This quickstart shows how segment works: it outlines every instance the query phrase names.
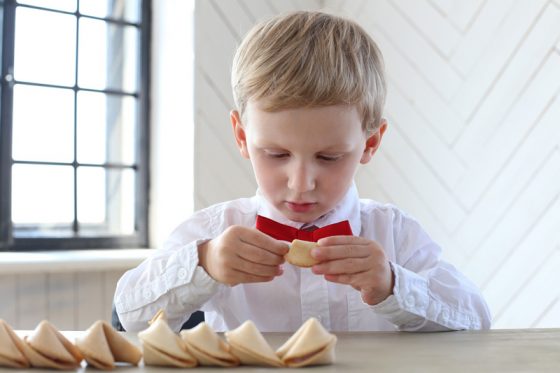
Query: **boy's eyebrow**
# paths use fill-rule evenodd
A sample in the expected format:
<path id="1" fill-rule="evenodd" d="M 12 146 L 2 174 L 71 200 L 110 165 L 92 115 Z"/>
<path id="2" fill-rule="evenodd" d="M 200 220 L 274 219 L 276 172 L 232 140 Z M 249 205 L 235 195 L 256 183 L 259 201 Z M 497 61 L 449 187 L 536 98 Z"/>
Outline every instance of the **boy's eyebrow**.
<path id="1" fill-rule="evenodd" d="M 351 147 L 351 145 L 346 143 L 339 143 L 341 144 L 336 144 L 329 146 L 323 149 L 326 150 L 345 151 L 349 150 Z"/>
<path id="2" fill-rule="evenodd" d="M 343 145 L 335 145 L 324 148 L 322 148 L 316 152 L 319 152 L 317 153 L 326 152 L 345 153 L 350 151 L 351 149 L 345 144 Z M 278 145 L 268 144 L 264 144 L 260 145 L 260 143 L 257 147 L 257 148 L 265 150 L 289 150 L 284 147 Z"/>
<path id="3" fill-rule="evenodd" d="M 353 147 L 352 143 L 341 142 L 339 143 L 328 145 L 324 147 L 321 147 L 320 151 L 329 151 L 344 152 L 351 151 Z M 264 149 L 285 149 L 286 147 L 269 139 L 259 139 L 253 143 L 257 148 Z"/>
<path id="4" fill-rule="evenodd" d="M 256 147 L 264 149 L 271 148 L 284 148 L 278 144 L 274 143 L 266 142 L 257 142 L 255 143 Z"/>

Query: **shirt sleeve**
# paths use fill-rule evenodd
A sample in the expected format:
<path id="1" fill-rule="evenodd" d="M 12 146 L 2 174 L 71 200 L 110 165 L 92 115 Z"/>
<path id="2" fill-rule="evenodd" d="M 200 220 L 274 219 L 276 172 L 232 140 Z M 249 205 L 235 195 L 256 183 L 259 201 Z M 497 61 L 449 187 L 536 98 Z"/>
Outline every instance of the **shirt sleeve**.
<path id="1" fill-rule="evenodd" d="M 177 228 L 165 244 L 163 248 L 158 250 L 134 269 L 127 271 L 118 282 L 114 299 L 115 307 L 122 325 L 128 331 L 136 331 L 143 330 L 148 326 L 147 322 L 161 309 L 165 309 L 170 327 L 177 331 L 193 312 L 201 308 L 218 290 L 220 285 L 210 277 L 202 267 L 198 266 L 198 246 L 213 237 L 211 230 L 207 228 L 209 218 L 202 213 L 198 213 Z"/>
<path id="2" fill-rule="evenodd" d="M 401 226 L 403 235 L 397 247 L 398 253 L 396 262 L 391 262 L 391 267 L 395 277 L 395 283 L 392 295 L 380 303 L 371 307 L 375 312 L 394 324 L 401 330 L 408 331 L 433 331 L 475 329 L 489 329 L 491 324 L 491 318 L 489 310 L 478 288 L 453 266 L 441 259 L 441 249 L 425 232 L 416 221 L 405 217 Z"/>

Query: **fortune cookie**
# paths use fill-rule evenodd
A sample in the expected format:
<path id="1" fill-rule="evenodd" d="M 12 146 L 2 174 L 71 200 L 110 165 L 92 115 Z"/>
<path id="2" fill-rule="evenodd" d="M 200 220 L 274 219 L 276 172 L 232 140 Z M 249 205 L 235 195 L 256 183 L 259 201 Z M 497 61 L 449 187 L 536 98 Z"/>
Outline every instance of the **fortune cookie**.
<path id="1" fill-rule="evenodd" d="M 335 335 L 328 333 L 316 318 L 309 318 L 281 347 L 277 349 L 276 353 L 281 359 L 284 364 L 289 367 L 301 367 L 309 365 L 320 365 L 333 364 L 335 357 L 335 346 L 337 339 Z"/>
<path id="2" fill-rule="evenodd" d="M 185 368 L 190 368 L 197 365 L 197 361 L 188 351 L 183 341 L 178 335 L 173 332 L 167 323 L 164 318 L 158 318 L 151 322 L 150 326 L 145 330 L 138 333 L 138 337 L 142 343 L 144 355 L 144 365 L 171 366 Z"/>
<path id="3" fill-rule="evenodd" d="M 41 321 L 31 335 L 24 338 L 24 353 L 33 367 L 39 367 L 63 370 L 72 370 L 79 367 L 83 358 L 79 350 L 51 324 L 47 321 Z"/>
<path id="4" fill-rule="evenodd" d="M 313 258 L 310 253 L 311 249 L 312 249 L 318 246 L 315 242 L 304 241 L 296 239 L 290 244 L 289 252 L 285 256 L 286 261 L 296 266 L 303 267 L 311 267 L 319 262 Z"/>
<path id="5" fill-rule="evenodd" d="M 283 366 L 281 361 L 251 320 L 247 320 L 241 326 L 231 331 L 225 332 L 226 338 L 231 348 L 231 353 L 239 359 L 241 364 L 248 365 L 273 366 L 279 367 Z"/>
<path id="6" fill-rule="evenodd" d="M 165 311 L 162 309 L 160 309 L 152 318 L 148 323 L 150 325 L 157 320 L 161 319 L 167 323 L 168 321 Z"/>
<path id="7" fill-rule="evenodd" d="M 4 320 L 0 319 L 0 366 L 16 368 L 28 368 L 30 365 L 28 360 L 25 356 L 23 342 L 20 338 Z"/>
<path id="8" fill-rule="evenodd" d="M 126 362 L 137 366 L 142 357 L 140 349 L 130 342 L 123 336 L 114 329 L 106 322 L 101 320 L 96 322 L 87 330 L 83 336 L 76 339 L 76 345 L 89 364 L 101 370 L 112 370 L 115 366 L 115 362 Z"/>
<path id="9" fill-rule="evenodd" d="M 188 350 L 198 361 L 202 365 L 230 367 L 238 365 L 240 362 L 238 358 L 230 353 L 230 348 L 228 344 L 222 340 L 214 330 L 210 328 L 206 322 L 201 322 L 195 327 L 188 330 L 184 330 L 180 332 L 181 337 L 185 343 Z"/>

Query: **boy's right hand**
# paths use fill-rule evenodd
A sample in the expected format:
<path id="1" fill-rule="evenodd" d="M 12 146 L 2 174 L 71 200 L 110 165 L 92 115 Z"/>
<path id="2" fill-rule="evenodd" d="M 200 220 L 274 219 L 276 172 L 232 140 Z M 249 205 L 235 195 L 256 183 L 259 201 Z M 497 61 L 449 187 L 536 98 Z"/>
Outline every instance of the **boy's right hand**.
<path id="1" fill-rule="evenodd" d="M 199 263 L 214 280 L 232 286 L 242 283 L 267 282 L 282 274 L 282 270 L 280 266 L 284 261 L 284 256 L 289 250 L 288 243 L 277 240 L 253 228 L 233 225 L 229 227 L 219 236 L 203 244 L 198 247 Z"/>

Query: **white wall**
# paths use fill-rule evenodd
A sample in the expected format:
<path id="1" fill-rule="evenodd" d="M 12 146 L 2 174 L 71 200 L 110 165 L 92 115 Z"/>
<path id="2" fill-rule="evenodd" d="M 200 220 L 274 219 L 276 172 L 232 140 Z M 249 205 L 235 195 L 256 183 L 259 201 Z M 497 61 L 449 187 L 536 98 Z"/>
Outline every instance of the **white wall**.
<path id="1" fill-rule="evenodd" d="M 390 125 L 380 152 L 372 164 L 360 170 L 357 181 L 362 196 L 394 203 L 413 214 L 444 247 L 446 258 L 461 269 L 482 288 L 495 317 L 495 328 L 560 326 L 560 228 L 560 101 L 560 1 L 473 0 L 469 1 L 443 0 L 332 0 L 318 1 L 204 0 L 196 2 L 195 115 L 195 209 L 228 199 L 252 195 L 256 186 L 248 162 L 240 157 L 234 145 L 228 118 L 233 105 L 229 80 L 230 65 L 233 53 L 242 36 L 256 20 L 293 8 L 325 9 L 355 19 L 370 32 L 384 53 L 389 81 L 389 95 L 385 113 Z"/>

